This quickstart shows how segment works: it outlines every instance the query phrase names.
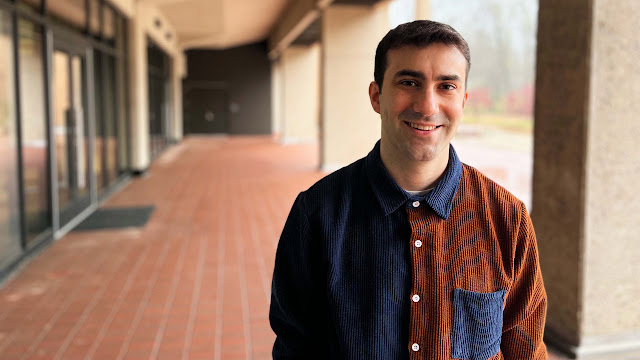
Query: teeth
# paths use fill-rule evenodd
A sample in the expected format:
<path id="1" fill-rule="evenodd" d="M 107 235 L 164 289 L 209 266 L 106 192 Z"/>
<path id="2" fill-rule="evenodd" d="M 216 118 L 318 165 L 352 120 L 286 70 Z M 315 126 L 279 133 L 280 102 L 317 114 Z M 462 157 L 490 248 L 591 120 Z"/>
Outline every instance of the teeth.
<path id="1" fill-rule="evenodd" d="M 422 126 L 415 124 L 409 122 L 408 124 L 412 127 L 416 129 L 423 130 L 433 130 L 437 128 L 437 126 Z"/>

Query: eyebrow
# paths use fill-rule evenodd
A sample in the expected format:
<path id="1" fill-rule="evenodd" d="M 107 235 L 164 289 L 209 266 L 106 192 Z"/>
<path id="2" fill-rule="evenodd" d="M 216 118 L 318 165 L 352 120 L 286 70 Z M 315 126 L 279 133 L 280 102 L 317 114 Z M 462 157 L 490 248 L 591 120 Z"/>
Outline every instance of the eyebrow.
<path id="1" fill-rule="evenodd" d="M 427 79 L 423 72 L 412 70 L 403 69 L 396 72 L 395 77 L 409 76 L 423 80 Z M 461 76 L 454 74 L 449 74 L 445 75 L 441 75 L 437 76 L 436 80 L 441 81 L 461 81 Z"/>
<path id="2" fill-rule="evenodd" d="M 395 75 L 394 77 L 398 77 L 407 76 L 414 77 L 423 80 L 427 79 L 423 72 L 413 70 L 409 70 L 403 69 L 404 70 L 399 70 Z"/>
<path id="3" fill-rule="evenodd" d="M 453 74 L 451 75 L 439 75 L 436 79 L 440 81 L 457 81 L 461 80 L 460 76 Z"/>

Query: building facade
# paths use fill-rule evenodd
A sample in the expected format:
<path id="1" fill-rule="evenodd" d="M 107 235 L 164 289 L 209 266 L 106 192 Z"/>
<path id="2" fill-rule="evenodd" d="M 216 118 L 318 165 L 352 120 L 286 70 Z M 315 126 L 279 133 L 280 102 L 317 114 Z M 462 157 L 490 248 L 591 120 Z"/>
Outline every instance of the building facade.
<path id="1" fill-rule="evenodd" d="M 40 246 L 62 236 L 97 208 L 98 204 L 132 173 L 145 171 L 152 159 L 181 136 L 181 92 L 179 79 L 184 75 L 182 55 L 177 49 L 175 33 L 159 13 L 132 1 L 80 0 L 0 0 L 0 243 L 0 275 L 5 275 L 23 258 Z"/>

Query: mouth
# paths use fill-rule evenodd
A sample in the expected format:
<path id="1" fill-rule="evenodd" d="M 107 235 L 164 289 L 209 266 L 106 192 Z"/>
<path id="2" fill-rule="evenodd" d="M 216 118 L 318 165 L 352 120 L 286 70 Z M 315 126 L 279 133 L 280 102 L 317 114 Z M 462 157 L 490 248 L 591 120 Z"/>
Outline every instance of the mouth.
<path id="1" fill-rule="evenodd" d="M 405 125 L 406 124 L 414 129 L 422 131 L 431 131 L 436 129 L 442 126 L 443 125 L 420 125 L 405 121 Z"/>

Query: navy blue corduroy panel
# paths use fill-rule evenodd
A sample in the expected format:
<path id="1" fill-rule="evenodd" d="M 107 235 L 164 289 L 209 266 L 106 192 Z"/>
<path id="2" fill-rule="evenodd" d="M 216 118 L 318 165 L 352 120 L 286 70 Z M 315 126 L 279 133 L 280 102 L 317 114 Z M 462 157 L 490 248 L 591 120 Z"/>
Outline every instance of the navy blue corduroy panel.
<path id="1" fill-rule="evenodd" d="M 459 289 L 454 289 L 452 347 L 452 357 L 456 359 L 477 360 L 486 360 L 499 353 L 502 333 L 503 313 L 503 306 L 507 290 L 501 290 L 491 293 L 480 293 Z"/>

